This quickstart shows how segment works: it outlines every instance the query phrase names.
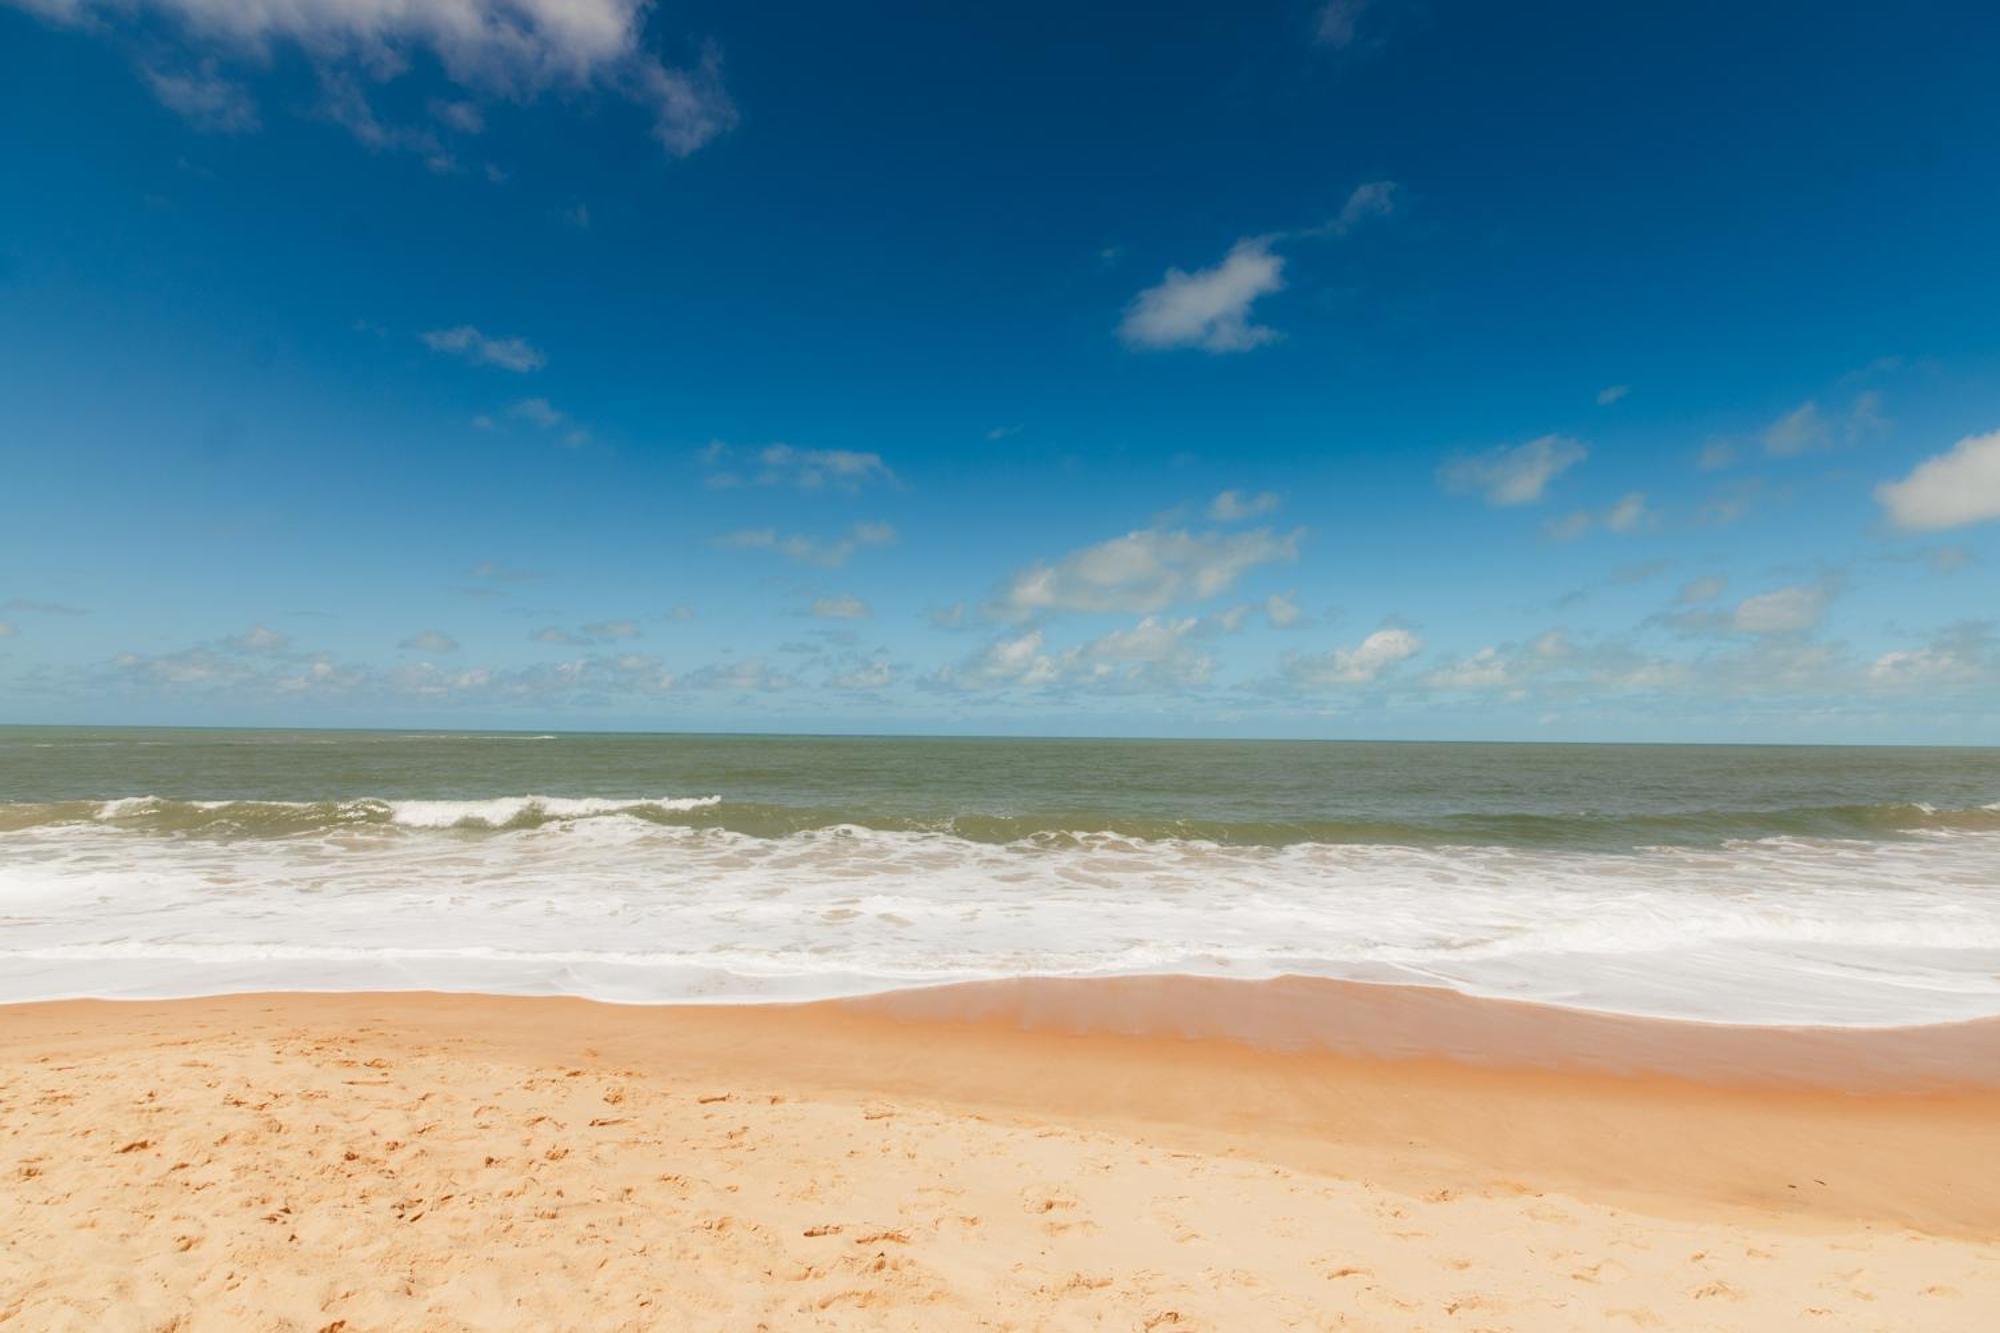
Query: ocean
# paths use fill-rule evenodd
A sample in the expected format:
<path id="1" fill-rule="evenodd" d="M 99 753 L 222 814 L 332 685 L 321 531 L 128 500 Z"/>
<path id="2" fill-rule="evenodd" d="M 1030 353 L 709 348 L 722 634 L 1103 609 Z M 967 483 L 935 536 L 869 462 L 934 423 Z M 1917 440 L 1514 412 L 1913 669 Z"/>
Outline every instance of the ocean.
<path id="1" fill-rule="evenodd" d="M 1892 1026 L 2000 1015 L 2000 750 L 1967 749 L 1077 740 L 37 728 L 0 728 L 0 1000 L 169 996 L 261 990 L 422 989 L 577 995 L 633 1003 L 812 999 L 994 977 L 1179 973 L 1251 978 L 1291 974 L 1423 984 L 1607 1011 L 1730 1023 Z"/>

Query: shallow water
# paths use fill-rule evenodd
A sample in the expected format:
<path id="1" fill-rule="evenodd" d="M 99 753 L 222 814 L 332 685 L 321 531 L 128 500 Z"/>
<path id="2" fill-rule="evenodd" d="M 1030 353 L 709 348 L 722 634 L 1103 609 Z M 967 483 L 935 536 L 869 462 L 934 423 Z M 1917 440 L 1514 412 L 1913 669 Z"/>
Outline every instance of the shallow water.
<path id="1" fill-rule="evenodd" d="M 1161 972 L 1411 981 L 1623 1012 L 1753 1023 L 1899 1024 L 2000 1014 L 2000 753 L 1993 750 L 1087 741 L 29 729 L 0 729 L 0 999 L 397 987 L 575 994 L 635 1001 L 816 997 L 994 976 Z"/>

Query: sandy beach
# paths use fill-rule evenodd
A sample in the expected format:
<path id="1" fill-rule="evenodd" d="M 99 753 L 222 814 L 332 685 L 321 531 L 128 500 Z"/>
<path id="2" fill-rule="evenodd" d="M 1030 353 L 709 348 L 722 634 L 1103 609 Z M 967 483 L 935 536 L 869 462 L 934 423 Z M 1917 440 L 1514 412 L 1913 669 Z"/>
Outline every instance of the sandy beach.
<path id="1" fill-rule="evenodd" d="M 10 1006 L 0 1023 L 0 1325 L 25 1329 L 918 1328 L 1985 1328 L 2000 1294 L 2000 1024 L 1879 1032 L 1748 1030 L 1608 1018 L 1403 988 L 1155 980 L 978 986 L 809 1006 L 651 1007 L 434 994 L 294 995 Z"/>

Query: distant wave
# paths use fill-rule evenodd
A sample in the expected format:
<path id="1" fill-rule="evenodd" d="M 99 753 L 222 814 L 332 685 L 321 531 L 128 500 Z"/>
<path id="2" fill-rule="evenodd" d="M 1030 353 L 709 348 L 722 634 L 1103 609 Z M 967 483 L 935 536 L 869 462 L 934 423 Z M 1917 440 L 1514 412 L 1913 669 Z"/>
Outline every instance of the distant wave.
<path id="1" fill-rule="evenodd" d="M 181 800 L 148 795 L 101 801 L 0 804 L 0 832 L 84 823 L 105 824 L 137 832 L 247 836 L 290 836 L 373 824 L 417 829 L 505 830 L 538 827 L 548 823 L 614 815 L 669 821 L 673 817 L 717 805 L 720 796 L 666 797 L 568 797 L 532 795 L 450 800 L 394 800 L 371 798 L 317 801 Z"/>
<path id="2" fill-rule="evenodd" d="M 439 799 L 360 797 L 307 801 L 184 799 L 153 795 L 36 803 L 0 803 L 0 833 L 60 825 L 104 824 L 135 833 L 230 837 L 289 837 L 370 826 L 500 833 L 607 816 L 774 838 L 835 828 L 946 834 L 972 842 L 999 845 L 1028 841 L 1057 847 L 1096 837 L 1238 846 L 1348 845 L 1538 847 L 1613 850 L 1663 846 L 1722 846 L 1735 841 L 1776 838 L 1879 839 L 1952 832 L 2000 833 L 2000 803 L 1949 809 L 1918 802 L 1701 810 L 1639 814 L 1598 812 L 1445 814 L 1413 819 L 1326 818 L 1284 821 L 1210 818 L 1162 819 L 1078 808 L 1012 813 L 963 813 L 935 819 L 862 808 L 731 801 L 711 793 L 697 796 L 585 796 L 525 795 Z"/>

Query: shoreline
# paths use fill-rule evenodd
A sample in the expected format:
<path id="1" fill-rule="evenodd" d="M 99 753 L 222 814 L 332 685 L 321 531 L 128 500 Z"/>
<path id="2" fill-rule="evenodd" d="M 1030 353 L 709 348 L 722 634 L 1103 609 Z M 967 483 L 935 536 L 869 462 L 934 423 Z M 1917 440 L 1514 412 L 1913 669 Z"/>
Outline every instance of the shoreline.
<path id="1" fill-rule="evenodd" d="M 1832 1315 L 1840 1327 L 1973 1329 L 2000 1294 L 2000 1179 L 1982 1167 L 2000 1151 L 1999 1022 L 1899 1034 L 1758 1030 L 1614 1019 L 1412 988 L 1169 980 L 974 986 L 800 1005 L 629 1006 L 579 1000 L 425 993 L 265 994 L 164 1001 L 63 1001 L 0 1008 L 0 1323 L 192 1327 L 548 1326 L 574 1320 L 576 1292 L 624 1303 L 604 1327 L 929 1327 L 970 1324 L 1249 1327 L 1345 1316 L 1367 1328 L 1471 1322 L 1487 1328 L 1774 1327 Z M 1303 1007 L 1318 1046 L 1296 1041 Z"/>

